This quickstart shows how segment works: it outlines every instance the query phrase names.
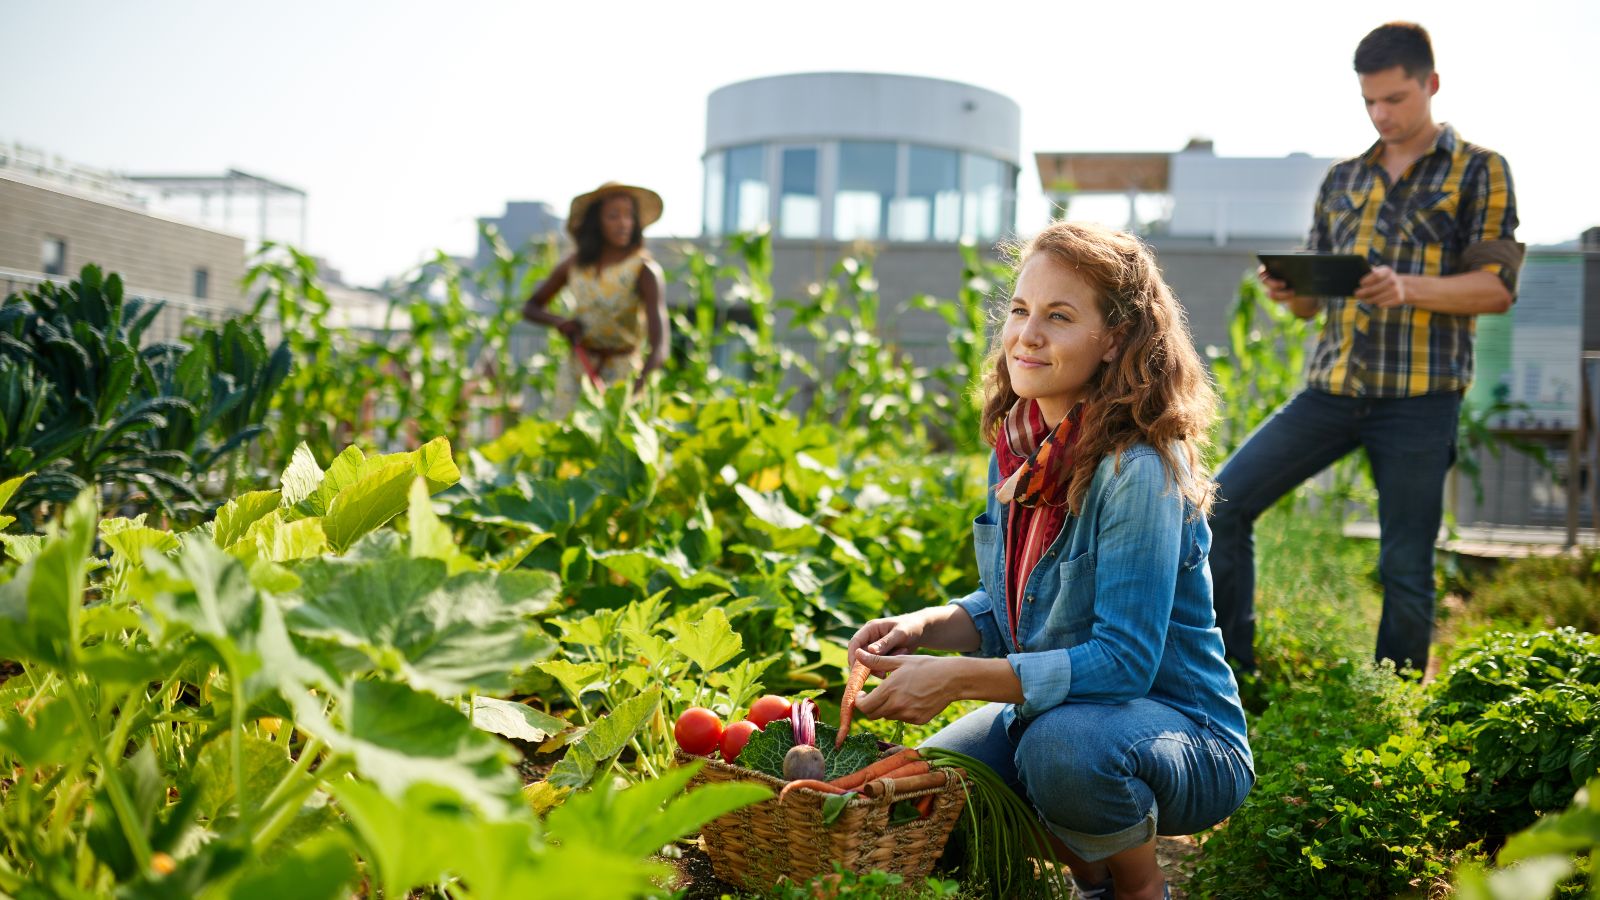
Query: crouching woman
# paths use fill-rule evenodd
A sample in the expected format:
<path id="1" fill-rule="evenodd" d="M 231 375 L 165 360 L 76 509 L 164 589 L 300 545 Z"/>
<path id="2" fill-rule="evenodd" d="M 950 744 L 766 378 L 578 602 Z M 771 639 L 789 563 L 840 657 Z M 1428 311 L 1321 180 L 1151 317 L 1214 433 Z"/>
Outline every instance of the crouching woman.
<path id="1" fill-rule="evenodd" d="M 1154 849 L 1157 834 L 1190 834 L 1222 821 L 1241 804 L 1255 780 L 1244 715 L 1215 621 L 1207 559 L 1210 537 L 1205 518 L 1213 486 L 1201 469 L 1201 451 L 1214 415 L 1215 399 L 1178 304 L 1145 245 L 1125 234 L 1082 224 L 1054 223 L 1018 253 L 1015 286 L 985 382 L 982 434 L 993 447 L 986 510 L 973 524 L 981 587 L 951 603 L 867 623 L 851 639 L 848 651 L 886 679 L 857 703 L 861 715 L 924 724 L 958 699 L 995 701 L 955 721 L 927 742 L 985 761 L 1035 808 L 1084 897 L 1159 898 L 1167 891 Z M 920 648 L 961 651 L 964 657 L 913 655 Z"/>

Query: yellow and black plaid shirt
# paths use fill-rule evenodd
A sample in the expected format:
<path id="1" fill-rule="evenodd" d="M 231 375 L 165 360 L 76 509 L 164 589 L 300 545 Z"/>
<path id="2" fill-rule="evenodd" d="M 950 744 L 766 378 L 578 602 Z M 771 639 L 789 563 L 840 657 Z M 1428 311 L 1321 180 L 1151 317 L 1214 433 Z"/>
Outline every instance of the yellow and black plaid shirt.
<path id="1" fill-rule="evenodd" d="M 1310 251 L 1361 254 L 1373 265 L 1389 265 L 1399 274 L 1444 276 L 1482 269 L 1499 275 L 1515 297 L 1518 254 L 1490 251 L 1513 247 L 1517 221 L 1511 176 L 1503 156 L 1462 140 L 1451 126 L 1444 124 L 1433 147 L 1393 184 L 1381 164 L 1381 142 L 1360 156 L 1337 163 L 1329 171 L 1318 196 L 1307 247 Z M 1467 388 L 1473 375 L 1474 316 L 1437 313 L 1405 306 L 1383 310 L 1349 297 L 1323 297 L 1327 317 L 1308 365 L 1307 386 L 1334 394 L 1391 398 Z"/>

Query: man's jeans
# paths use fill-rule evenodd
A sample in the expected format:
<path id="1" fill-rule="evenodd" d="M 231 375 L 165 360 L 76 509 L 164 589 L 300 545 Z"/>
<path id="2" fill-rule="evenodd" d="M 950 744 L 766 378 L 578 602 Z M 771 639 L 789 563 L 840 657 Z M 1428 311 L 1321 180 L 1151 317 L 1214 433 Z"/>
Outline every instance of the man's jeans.
<path id="1" fill-rule="evenodd" d="M 1433 548 L 1441 520 L 1444 478 L 1454 460 L 1460 395 L 1452 391 L 1398 399 L 1346 397 L 1309 389 L 1298 394 L 1263 423 L 1229 459 L 1218 474 L 1219 494 L 1210 519 L 1213 536 L 1210 561 L 1214 582 L 1214 602 L 1228 657 L 1246 671 L 1254 670 L 1254 521 L 1283 495 L 1359 446 L 1366 449 L 1378 491 L 1381 538 L 1379 565 L 1384 594 L 1375 658 L 1393 660 L 1398 667 L 1425 670 L 1432 635 L 1434 605 Z"/>

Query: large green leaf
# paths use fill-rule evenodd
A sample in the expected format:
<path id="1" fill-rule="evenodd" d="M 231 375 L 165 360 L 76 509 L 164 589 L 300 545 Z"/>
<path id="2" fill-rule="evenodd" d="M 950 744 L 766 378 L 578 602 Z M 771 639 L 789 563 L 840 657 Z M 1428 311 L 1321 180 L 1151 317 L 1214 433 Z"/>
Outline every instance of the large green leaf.
<path id="1" fill-rule="evenodd" d="M 227 892 L 228 900 L 280 900 L 291 897 L 301 900 L 341 900 L 351 896 L 350 887 L 358 877 L 355 861 L 344 837 L 336 832 L 324 832 L 283 854 L 271 858 L 246 872 Z"/>
<path id="2" fill-rule="evenodd" d="M 410 890 L 458 876 L 474 898 L 527 897 L 581 897 L 587 900 L 627 900 L 660 892 L 656 883 L 667 871 L 603 843 L 574 840 L 557 847 L 542 842 L 532 818 L 487 822 L 435 789 L 420 785 L 398 801 L 362 783 L 347 781 L 335 786 L 338 799 L 367 850 L 363 855 L 376 864 L 377 880 L 388 897 L 403 897 Z"/>
<path id="3" fill-rule="evenodd" d="M 711 586 L 732 592 L 733 588 L 726 578 L 708 569 L 694 569 L 685 554 L 676 548 L 660 552 L 644 549 L 633 549 L 602 552 L 592 554 L 595 560 L 627 580 L 642 591 L 652 592 L 675 583 L 678 587 L 689 589 Z M 665 584 L 658 583 L 663 576 L 671 580 Z"/>
<path id="4" fill-rule="evenodd" d="M 59 526 L 36 556 L 24 563 L 12 579 L 0 586 L 0 658 L 40 663 L 62 670 L 71 670 L 77 647 L 77 620 L 82 609 L 88 562 L 96 531 L 96 507 L 92 490 L 86 490 L 70 503 Z"/>
<path id="5" fill-rule="evenodd" d="M 331 784 L 330 789 L 367 850 L 364 854 L 376 869 L 377 879 L 387 897 L 405 897 L 411 888 L 443 881 L 471 845 L 471 824 L 460 812 L 453 796 L 425 783 L 409 789 L 397 797 L 367 784 L 346 780 Z"/>
<path id="6" fill-rule="evenodd" d="M 308 446 L 303 442 L 294 449 L 289 465 L 282 474 L 280 479 L 282 503 L 286 506 L 295 506 L 306 500 L 316 492 L 324 478 L 324 473 Z"/>
<path id="7" fill-rule="evenodd" d="M 567 753 L 553 768 L 548 779 L 553 786 L 577 789 L 589 784 L 646 724 L 660 703 L 660 690 L 653 688 L 618 704 L 610 713 L 593 724 L 583 738 L 569 747 Z"/>
<path id="8" fill-rule="evenodd" d="M 592 662 L 574 663 L 565 659 L 557 659 L 536 664 L 538 669 L 556 679 L 574 704 L 581 704 L 581 696 L 588 688 L 595 684 L 606 671 L 604 663 Z"/>
<path id="9" fill-rule="evenodd" d="M 275 510 L 285 498 L 279 491 L 250 491 L 235 497 L 220 508 L 215 516 L 213 534 L 215 542 L 223 548 L 228 548 L 241 539 L 252 524 Z"/>
<path id="10" fill-rule="evenodd" d="M 333 750 L 353 757 L 358 773 L 378 786 L 391 800 L 402 801 L 413 784 L 432 784 L 450 789 L 463 801 L 492 817 L 504 817 L 517 794 L 519 782 L 511 765 L 513 755 L 509 744 L 474 727 L 468 718 L 450 705 L 397 682 L 359 681 L 335 694 L 340 698 L 343 725 L 327 731 L 312 717 L 297 716 L 297 726 L 316 728 Z"/>
<path id="11" fill-rule="evenodd" d="M 781 496 L 775 493 L 763 493 L 743 484 L 736 484 L 734 490 L 746 506 L 756 521 L 776 531 L 787 531 L 811 528 L 813 524 L 810 519 L 788 506 Z"/>
<path id="12" fill-rule="evenodd" d="M 472 702 L 472 722 L 478 727 L 486 731 L 529 743 L 541 743 L 550 737 L 563 732 L 572 727 L 566 720 L 547 714 L 522 703 L 485 697 L 473 697 Z"/>
<path id="13" fill-rule="evenodd" d="M 459 481 L 460 473 L 452 460 L 449 442 L 443 438 L 436 438 L 414 452 L 359 459 L 359 452 L 341 454 L 325 475 L 315 497 L 326 502 L 323 526 L 332 547 L 343 553 L 359 538 L 384 524 L 407 508 L 412 475 L 422 478 L 431 494 Z"/>
<path id="14" fill-rule="evenodd" d="M 416 474 L 411 460 L 401 459 L 370 472 L 343 489 L 335 496 L 322 520 L 324 531 L 333 550 L 342 554 L 360 537 L 380 527 L 406 509 L 411 482 Z"/>
<path id="15" fill-rule="evenodd" d="M 642 857 L 657 853 L 661 847 L 700 829 L 704 824 L 724 814 L 771 797 L 773 793 L 765 786 L 744 782 L 709 785 L 684 793 L 689 780 L 702 764 L 698 763 L 669 769 L 656 779 L 640 782 L 618 792 L 602 781 L 593 791 L 577 794 L 548 815 L 549 836 L 565 845 L 574 842 L 613 848 L 626 854 Z"/>
<path id="16" fill-rule="evenodd" d="M 0 483 L 0 508 L 4 507 L 24 481 L 31 477 L 31 473 L 17 476 Z M 4 528 L 16 521 L 16 517 L 8 515 L 0 515 L 0 528 Z"/>
<path id="17" fill-rule="evenodd" d="M 724 611 L 719 607 L 713 607 L 696 621 L 675 620 L 676 632 L 672 647 L 697 665 L 703 673 L 709 673 L 735 657 L 743 648 L 742 638 L 734 632 Z"/>
<path id="18" fill-rule="evenodd" d="M 142 514 L 136 519 L 108 519 L 100 521 L 99 530 L 101 538 L 112 551 L 115 560 L 122 565 L 137 565 L 142 563 L 143 555 L 147 549 L 160 553 L 166 553 L 176 549 L 179 544 L 178 538 L 170 532 L 143 525 L 144 518 Z"/>
<path id="19" fill-rule="evenodd" d="M 509 689 L 511 673 L 550 656 L 555 642 L 524 621 L 529 612 L 544 611 L 553 592 L 552 576 L 502 577 L 485 571 L 448 576 L 445 562 L 388 555 L 380 558 L 319 559 L 300 566 L 304 601 L 289 614 L 290 625 L 296 632 L 360 651 L 377 667 L 393 673 L 415 687 L 447 698 L 473 690 L 493 694 Z"/>
<path id="20" fill-rule="evenodd" d="M 134 590 L 145 598 L 166 629 L 186 628 L 202 640 L 235 677 L 243 680 L 242 701 L 249 703 L 276 689 L 290 695 L 321 678 L 321 672 L 301 655 L 292 643 L 279 604 L 271 595 L 258 592 L 246 566 L 202 534 L 187 535 L 176 561 L 148 553 L 145 560 L 150 580 Z"/>
<path id="21" fill-rule="evenodd" d="M 232 765 L 232 738 L 227 736 L 210 742 L 200 752 L 194 769 L 201 794 L 197 811 L 207 820 L 215 823 L 226 813 L 234 812 L 241 800 L 246 805 L 257 806 L 265 800 L 272 789 L 291 769 L 294 763 L 284 745 L 248 734 L 238 736 L 241 749 L 245 793 L 242 799 L 237 795 Z"/>
<path id="22" fill-rule="evenodd" d="M 303 504 L 312 515 L 325 515 L 338 493 L 346 487 L 357 482 L 361 477 L 366 457 L 359 447 L 353 445 L 348 447 L 335 458 L 318 481 L 316 489 L 304 499 Z"/>
<path id="23" fill-rule="evenodd" d="M 0 746 L 24 765 L 36 768 L 65 764 L 86 759 L 92 751 L 81 732 L 67 701 L 56 699 L 36 706 L 28 715 L 8 708 L 0 716 Z"/>

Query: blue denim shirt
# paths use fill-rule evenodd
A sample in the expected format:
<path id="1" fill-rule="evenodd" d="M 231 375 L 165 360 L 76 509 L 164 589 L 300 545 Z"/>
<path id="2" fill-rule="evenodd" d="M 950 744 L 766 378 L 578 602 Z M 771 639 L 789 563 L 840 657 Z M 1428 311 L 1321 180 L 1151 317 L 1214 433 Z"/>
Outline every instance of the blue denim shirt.
<path id="1" fill-rule="evenodd" d="M 1146 444 L 1122 452 L 1119 467 L 1113 454 L 1101 461 L 1078 516 L 1070 516 L 1029 577 L 1015 636 L 1011 632 L 1004 598 L 1006 509 L 992 494 L 998 479 L 998 461 L 991 456 L 987 507 L 973 525 L 982 588 L 952 602 L 968 611 L 982 639 L 977 656 L 1007 658 L 1021 682 L 1025 702 L 1007 713 L 1029 719 L 1066 702 L 1116 704 L 1147 697 L 1177 709 L 1240 750 L 1244 760 L 1250 761 L 1246 723 L 1233 673 L 1224 660 L 1222 634 L 1215 624 L 1208 556 L 1211 538 L 1208 524 L 1176 489 L 1159 454 Z"/>

